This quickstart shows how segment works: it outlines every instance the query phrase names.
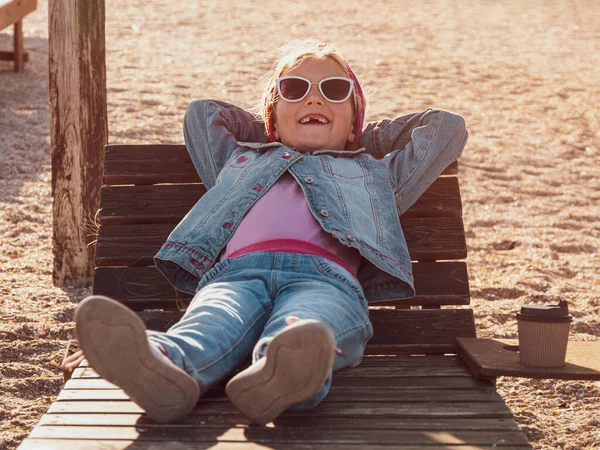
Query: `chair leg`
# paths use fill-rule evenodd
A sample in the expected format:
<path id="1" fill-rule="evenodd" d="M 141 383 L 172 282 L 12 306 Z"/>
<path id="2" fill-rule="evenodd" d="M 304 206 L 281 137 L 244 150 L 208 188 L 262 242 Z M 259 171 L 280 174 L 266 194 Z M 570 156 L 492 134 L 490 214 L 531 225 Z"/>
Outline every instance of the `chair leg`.
<path id="1" fill-rule="evenodd" d="M 24 67 L 24 54 L 23 31 L 23 27 L 22 20 L 20 20 L 14 24 L 14 34 L 13 38 L 14 48 L 14 71 L 22 71 Z"/>

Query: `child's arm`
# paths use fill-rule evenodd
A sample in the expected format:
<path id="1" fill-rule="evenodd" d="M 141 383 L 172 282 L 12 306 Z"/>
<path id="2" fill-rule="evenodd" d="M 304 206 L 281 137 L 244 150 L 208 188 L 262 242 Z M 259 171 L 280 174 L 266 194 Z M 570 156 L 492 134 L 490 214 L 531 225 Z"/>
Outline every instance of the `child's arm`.
<path id="1" fill-rule="evenodd" d="M 265 132 L 264 124 L 260 118 L 234 105 L 225 102 L 213 100 L 195 100 L 189 106 L 184 119 L 184 137 L 187 148 L 193 163 L 202 181 L 208 190 L 214 186 L 219 173 L 237 146 L 237 141 L 248 142 L 268 142 Z"/>
<path id="2" fill-rule="evenodd" d="M 399 214 L 404 213 L 423 193 L 443 171 L 446 167 L 460 156 L 465 145 L 468 135 L 464 117 L 447 111 L 430 109 L 420 113 L 407 115 L 391 120 L 387 119 L 367 126 L 361 137 L 361 143 L 374 157 L 382 160 L 388 167 L 391 180 L 394 185 Z"/>

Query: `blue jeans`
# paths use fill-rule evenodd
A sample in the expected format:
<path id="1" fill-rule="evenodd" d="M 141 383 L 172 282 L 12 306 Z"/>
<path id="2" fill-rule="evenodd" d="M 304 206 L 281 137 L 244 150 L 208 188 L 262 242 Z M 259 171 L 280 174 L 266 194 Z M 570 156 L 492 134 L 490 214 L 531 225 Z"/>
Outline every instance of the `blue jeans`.
<path id="1" fill-rule="evenodd" d="M 328 325 L 334 333 L 336 344 L 343 354 L 335 354 L 333 371 L 360 364 L 364 349 L 373 332 L 368 316 L 367 302 L 358 281 L 347 271 L 337 264 L 319 256 L 278 252 L 248 254 L 218 262 L 200 281 L 196 294 L 181 320 L 165 333 L 148 331 L 149 338 L 163 346 L 171 360 L 196 380 L 202 393 L 230 376 L 252 355 L 252 363 L 264 356 L 267 343 L 286 326 L 285 318 L 289 316 L 320 321 Z M 324 385 L 314 397 L 292 408 L 296 410 L 312 409 L 327 395 L 331 382 L 331 372 Z"/>

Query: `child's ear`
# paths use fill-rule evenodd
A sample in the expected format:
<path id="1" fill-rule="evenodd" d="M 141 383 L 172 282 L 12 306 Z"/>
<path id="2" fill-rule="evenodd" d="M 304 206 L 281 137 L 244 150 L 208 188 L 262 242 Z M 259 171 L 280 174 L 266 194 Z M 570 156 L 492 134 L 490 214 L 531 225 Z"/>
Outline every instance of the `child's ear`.
<path id="1" fill-rule="evenodd" d="M 276 117 L 273 117 L 272 120 L 272 132 L 274 137 L 276 141 L 279 141 L 280 139 L 280 135 L 277 128 L 277 121 Z M 274 111 L 273 114 L 274 116 Z"/>
<path id="2" fill-rule="evenodd" d="M 354 127 L 353 125 L 349 133 L 348 140 L 346 141 L 353 143 L 356 136 L 354 132 Z"/>

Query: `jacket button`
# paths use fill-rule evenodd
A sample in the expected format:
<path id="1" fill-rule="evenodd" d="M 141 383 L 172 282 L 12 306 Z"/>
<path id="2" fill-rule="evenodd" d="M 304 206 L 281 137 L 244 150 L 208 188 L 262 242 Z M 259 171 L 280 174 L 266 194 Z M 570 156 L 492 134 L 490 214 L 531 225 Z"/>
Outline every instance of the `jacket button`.
<path id="1" fill-rule="evenodd" d="M 356 242 L 356 238 L 354 236 L 348 235 L 347 236 L 347 237 L 349 240 L 354 242 L 355 240 Z"/>
<path id="2" fill-rule="evenodd" d="M 329 212 L 325 209 L 322 209 L 320 212 L 320 213 L 323 217 L 327 217 L 329 216 Z"/>
<path id="3" fill-rule="evenodd" d="M 308 184 L 312 184 L 314 182 L 314 178 L 309 176 L 304 179 L 304 181 Z"/>

